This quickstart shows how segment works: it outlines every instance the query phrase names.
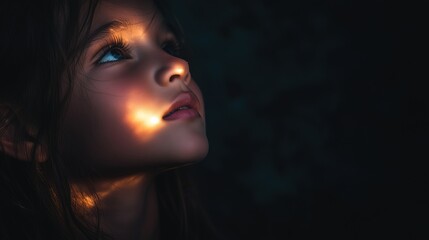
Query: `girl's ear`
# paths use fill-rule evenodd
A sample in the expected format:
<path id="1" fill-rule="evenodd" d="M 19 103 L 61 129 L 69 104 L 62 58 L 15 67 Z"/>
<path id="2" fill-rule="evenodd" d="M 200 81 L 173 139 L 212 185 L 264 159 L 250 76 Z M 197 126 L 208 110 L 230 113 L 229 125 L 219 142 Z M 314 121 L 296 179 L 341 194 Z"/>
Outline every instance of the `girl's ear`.
<path id="1" fill-rule="evenodd" d="M 17 120 L 18 118 L 17 114 L 12 111 L 4 106 L 0 106 L 0 151 L 9 156 L 15 159 L 25 161 L 31 161 L 33 148 L 36 146 L 35 153 L 34 157 L 37 162 L 45 162 L 47 159 L 47 148 L 45 144 L 36 144 L 32 137 L 34 136 L 34 131 L 27 127 L 21 125 L 22 122 Z"/>

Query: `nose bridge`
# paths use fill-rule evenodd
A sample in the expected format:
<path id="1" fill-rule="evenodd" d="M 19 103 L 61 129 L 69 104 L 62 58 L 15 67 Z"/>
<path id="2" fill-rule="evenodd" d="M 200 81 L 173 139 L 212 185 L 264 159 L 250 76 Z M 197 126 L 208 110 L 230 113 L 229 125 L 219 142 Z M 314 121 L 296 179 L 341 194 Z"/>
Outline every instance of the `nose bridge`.
<path id="1" fill-rule="evenodd" d="M 169 54 L 165 53 L 163 57 L 160 60 L 159 67 L 156 73 L 155 78 L 159 85 L 164 86 L 175 83 L 177 81 L 182 81 L 187 85 L 191 79 L 189 71 L 189 66 L 187 61 L 183 59 L 173 56 Z"/>

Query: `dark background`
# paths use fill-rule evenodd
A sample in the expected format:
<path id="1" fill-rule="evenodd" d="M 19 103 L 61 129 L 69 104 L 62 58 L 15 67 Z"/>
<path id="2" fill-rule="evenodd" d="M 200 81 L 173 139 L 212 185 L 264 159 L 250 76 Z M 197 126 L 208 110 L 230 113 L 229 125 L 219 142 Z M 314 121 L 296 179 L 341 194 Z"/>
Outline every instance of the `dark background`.
<path id="1" fill-rule="evenodd" d="M 236 0 L 202 1 L 198 0 L 170 0 L 173 8 L 184 29 L 191 52 L 190 64 L 192 73 L 204 93 L 207 116 L 207 133 L 210 143 L 210 151 L 206 159 L 192 168 L 198 183 L 203 201 L 219 230 L 229 239 L 429 239 L 427 169 L 423 164 L 428 161 L 429 117 L 426 81 L 427 57 L 423 53 L 423 34 L 428 28 L 423 24 L 423 7 L 409 1 L 330 0 L 322 1 L 310 0 L 290 1 Z"/>

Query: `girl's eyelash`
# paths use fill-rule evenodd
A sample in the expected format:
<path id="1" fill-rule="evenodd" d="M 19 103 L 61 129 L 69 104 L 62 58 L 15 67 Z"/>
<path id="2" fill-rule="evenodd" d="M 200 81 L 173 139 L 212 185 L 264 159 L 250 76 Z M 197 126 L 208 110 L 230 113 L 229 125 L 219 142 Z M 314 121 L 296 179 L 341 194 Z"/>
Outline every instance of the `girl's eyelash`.
<path id="1" fill-rule="evenodd" d="M 120 60 L 113 61 L 106 61 L 102 62 L 103 58 L 110 52 L 114 50 L 122 56 L 121 60 L 126 59 L 130 59 L 130 46 L 119 36 L 113 36 L 107 40 L 105 46 L 98 52 L 101 52 L 100 56 L 95 60 L 95 65 L 100 65 L 115 62 Z M 187 57 L 185 51 L 184 44 L 183 44 L 175 39 L 172 39 L 165 41 L 161 47 L 164 51 L 171 55 L 179 58 L 186 59 Z"/>
<path id="2" fill-rule="evenodd" d="M 129 51 L 130 53 L 130 46 L 119 36 L 114 36 L 108 40 L 106 45 L 98 52 L 102 52 L 102 53 L 97 59 L 95 63 L 99 65 L 109 62 L 101 62 L 101 61 L 105 55 L 109 53 L 111 51 L 116 49 L 120 51 L 120 52 L 124 57 L 126 59 L 130 58 Z"/>

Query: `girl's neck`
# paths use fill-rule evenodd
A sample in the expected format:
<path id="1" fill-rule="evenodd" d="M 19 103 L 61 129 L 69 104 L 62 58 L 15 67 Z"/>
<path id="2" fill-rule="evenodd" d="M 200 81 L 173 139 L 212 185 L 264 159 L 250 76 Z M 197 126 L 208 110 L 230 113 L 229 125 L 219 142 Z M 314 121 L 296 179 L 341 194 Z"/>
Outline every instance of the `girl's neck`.
<path id="1" fill-rule="evenodd" d="M 97 180 L 93 183 L 93 190 L 90 191 L 82 184 L 77 183 L 72 186 L 74 190 L 78 205 L 84 210 L 85 215 L 90 216 L 87 220 L 94 221 L 94 215 L 96 212 L 95 206 L 97 206 L 100 218 L 100 225 L 103 232 L 118 240 L 144 239 L 151 240 L 155 240 L 159 238 L 158 227 L 159 222 L 157 197 L 154 178 L 147 174 L 142 174 L 138 175 L 130 176 L 120 178 Z M 94 192 L 98 195 L 98 200 L 94 201 L 89 192 Z"/>

